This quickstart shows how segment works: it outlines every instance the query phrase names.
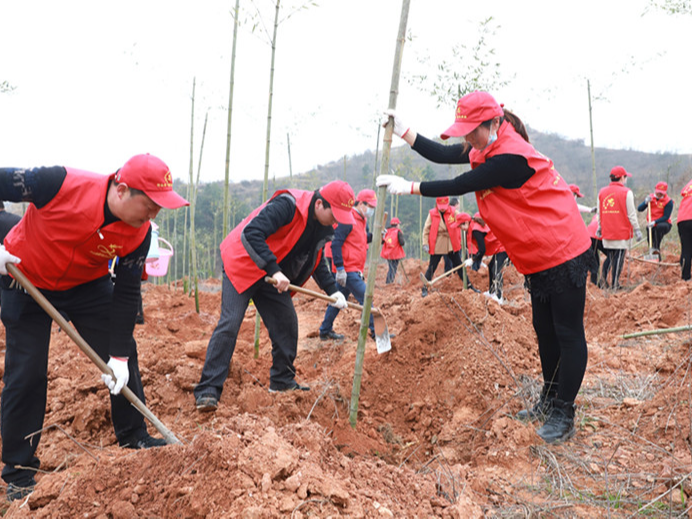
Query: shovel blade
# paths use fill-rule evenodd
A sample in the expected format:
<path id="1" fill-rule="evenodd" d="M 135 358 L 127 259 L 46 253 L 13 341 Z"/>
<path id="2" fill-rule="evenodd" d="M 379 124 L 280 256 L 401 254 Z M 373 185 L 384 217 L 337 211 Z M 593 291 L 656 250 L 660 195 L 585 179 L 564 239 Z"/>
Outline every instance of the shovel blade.
<path id="1" fill-rule="evenodd" d="M 391 350 L 391 339 L 384 316 L 373 313 L 373 322 L 375 330 L 375 337 L 378 355 L 379 354 L 385 353 Z"/>

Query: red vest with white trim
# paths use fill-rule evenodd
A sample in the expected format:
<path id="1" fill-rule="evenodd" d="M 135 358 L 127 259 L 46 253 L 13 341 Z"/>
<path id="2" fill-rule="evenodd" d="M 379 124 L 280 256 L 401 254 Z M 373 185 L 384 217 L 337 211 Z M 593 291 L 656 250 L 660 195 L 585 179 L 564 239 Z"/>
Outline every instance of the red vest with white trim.
<path id="1" fill-rule="evenodd" d="M 17 266 L 37 288 L 58 291 L 66 290 L 108 275 L 108 261 L 117 256 L 124 257 L 137 249 L 145 238 L 150 226 L 149 221 L 137 229 L 119 220 L 101 228 L 104 221 L 104 209 L 109 182 L 113 177 L 65 167 L 67 174 L 59 191 L 51 201 L 40 209 L 30 204 L 23 218 L 10 232 L 5 239 L 4 243 L 8 251 L 22 260 Z"/>
<path id="2" fill-rule="evenodd" d="M 682 198 L 680 204 L 679 210 L 678 211 L 677 222 L 692 220 L 692 181 L 690 181 L 681 191 Z"/>
<path id="3" fill-rule="evenodd" d="M 630 190 L 620 182 L 611 182 L 609 185 L 601 189 L 598 196 L 601 225 L 601 235 L 603 240 L 626 240 L 631 238 L 633 234 L 633 229 L 628 217 L 626 200 L 627 194 Z"/>
<path id="4" fill-rule="evenodd" d="M 314 192 L 299 190 L 281 190 L 273 194 L 272 198 L 251 212 L 240 224 L 236 226 L 222 242 L 220 247 L 224 270 L 229 279 L 238 293 L 242 293 L 259 280 L 266 276 L 266 272 L 258 267 L 248 254 L 241 241 L 242 231 L 246 226 L 271 200 L 284 193 L 288 193 L 296 199 L 296 209 L 292 222 L 280 228 L 273 234 L 268 237 L 266 242 L 279 263 L 286 257 L 298 241 L 307 225 L 310 207 Z M 318 253 L 316 261 L 321 261 L 322 255 Z M 317 267 L 317 262 L 313 269 Z"/>
<path id="5" fill-rule="evenodd" d="M 350 233 L 347 236 L 342 246 L 341 250 L 343 262 L 343 266 L 346 272 L 363 272 L 366 262 L 368 249 L 366 219 L 357 209 L 352 208 L 353 217 L 355 222 Z M 333 271 L 336 272 L 336 265 L 333 265 Z"/>
<path id="6" fill-rule="evenodd" d="M 510 259 L 521 274 L 533 274 L 561 264 L 585 252 L 590 247 L 591 242 L 573 196 L 566 182 L 555 169 L 552 161 L 538 152 L 516 132 L 512 125 L 505 120 L 498 131 L 498 140 L 483 150 L 471 150 L 470 155 L 472 169 L 483 163 L 486 159 L 495 155 L 511 154 L 524 156 L 535 173 L 519 189 L 508 189 L 496 187 L 475 193 L 480 215 L 504 246 Z"/>
<path id="7" fill-rule="evenodd" d="M 667 194 L 660 199 L 656 198 L 654 193 L 651 192 L 649 205 L 650 209 L 650 216 L 647 210 L 647 221 L 655 221 L 663 216 L 665 207 L 671 199 Z M 670 217 L 666 222 L 671 223 Z"/>
<path id="8" fill-rule="evenodd" d="M 385 259 L 401 259 L 405 257 L 405 252 L 399 242 L 399 235 L 400 229 L 391 226 L 386 232 L 383 242 L 381 253 L 381 257 Z"/>

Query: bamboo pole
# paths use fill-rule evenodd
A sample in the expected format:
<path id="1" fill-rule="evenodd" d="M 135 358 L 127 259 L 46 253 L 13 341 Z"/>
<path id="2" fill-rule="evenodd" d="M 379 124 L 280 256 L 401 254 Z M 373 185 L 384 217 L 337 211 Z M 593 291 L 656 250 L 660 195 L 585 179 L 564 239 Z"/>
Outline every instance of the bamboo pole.
<path id="1" fill-rule="evenodd" d="M 230 162 L 232 114 L 234 87 L 234 80 L 236 56 L 236 48 L 238 28 L 239 8 L 239 0 L 236 0 L 234 15 L 234 27 L 232 49 L 230 76 L 227 129 L 226 154 L 225 163 L 224 198 L 223 215 L 222 236 L 224 237 L 228 234 L 230 186 Z"/>
<path id="2" fill-rule="evenodd" d="M 688 325 L 688 326 L 669 328 L 645 331 L 628 334 L 623 334 L 622 337 L 624 339 L 634 338 L 643 336 L 664 334 L 669 333 L 678 333 L 692 330 L 692 325 Z"/>
<path id="3" fill-rule="evenodd" d="M 364 355 L 377 271 L 377 261 L 380 255 L 381 239 L 374 239 L 371 245 L 372 251 L 368 268 L 368 274 L 361 321 L 360 331 L 356 355 L 352 392 L 351 396 L 349 422 L 352 427 L 356 428 L 360 388 L 362 379 Z M 409 9 L 410 0 L 403 0 L 391 83 L 388 109 L 394 110 L 396 106 L 400 75 Z M 383 140 L 383 152 L 380 172 L 385 174 L 389 172 L 390 166 L 390 157 L 393 129 L 393 118 L 390 117 Z M 381 236 L 382 221 L 384 212 L 386 195 L 386 187 L 379 188 L 378 201 L 374 222 L 373 236 L 377 237 Z"/>
<path id="4" fill-rule="evenodd" d="M 198 161 L 198 168 L 196 181 L 193 188 L 193 196 L 191 200 L 190 238 L 191 256 L 191 280 L 194 285 L 195 303 L 196 312 L 199 314 L 200 311 L 199 306 L 198 279 L 197 257 L 195 229 L 195 216 L 196 202 L 199 184 L 203 152 L 207 125 L 208 117 L 208 112 L 206 112 L 200 148 L 200 153 Z"/>

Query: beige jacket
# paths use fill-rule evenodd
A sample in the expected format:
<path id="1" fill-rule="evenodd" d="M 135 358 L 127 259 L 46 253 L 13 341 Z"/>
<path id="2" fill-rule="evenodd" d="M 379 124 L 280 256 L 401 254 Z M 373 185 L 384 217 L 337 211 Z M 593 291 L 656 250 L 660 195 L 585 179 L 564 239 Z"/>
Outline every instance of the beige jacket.
<path id="1" fill-rule="evenodd" d="M 441 255 L 445 255 L 453 251 L 453 247 L 450 239 L 448 230 L 445 225 L 444 218 L 441 218 L 434 250 L 429 252 L 430 254 Z M 430 214 L 429 212 L 424 225 L 423 234 L 423 245 L 427 245 L 429 242 L 429 238 L 432 222 Z"/>

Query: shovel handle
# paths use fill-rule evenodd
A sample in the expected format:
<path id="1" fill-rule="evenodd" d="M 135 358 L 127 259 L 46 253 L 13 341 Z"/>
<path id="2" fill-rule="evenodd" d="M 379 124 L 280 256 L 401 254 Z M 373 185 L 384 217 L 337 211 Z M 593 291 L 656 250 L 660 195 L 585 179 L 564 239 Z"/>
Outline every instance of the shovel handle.
<path id="1" fill-rule="evenodd" d="M 336 298 L 331 297 L 324 294 L 315 291 L 291 284 L 288 284 L 289 290 L 307 295 L 333 303 L 336 302 Z M 347 301 L 347 307 L 363 311 L 363 308 L 361 305 Z M 265 276 L 264 280 L 268 283 L 274 285 L 276 284 L 276 280 L 269 276 Z M 370 308 L 373 313 L 379 314 L 379 311 L 374 308 Z"/>
<path id="2" fill-rule="evenodd" d="M 8 263 L 6 267 L 8 271 L 46 312 L 66 333 L 100 370 L 102 373 L 114 376 L 112 371 L 76 330 L 57 310 L 47 299 L 13 263 Z M 163 436 L 168 444 L 182 444 L 173 434 L 144 404 L 126 385 L 121 392 L 144 417 L 148 419 Z"/>

